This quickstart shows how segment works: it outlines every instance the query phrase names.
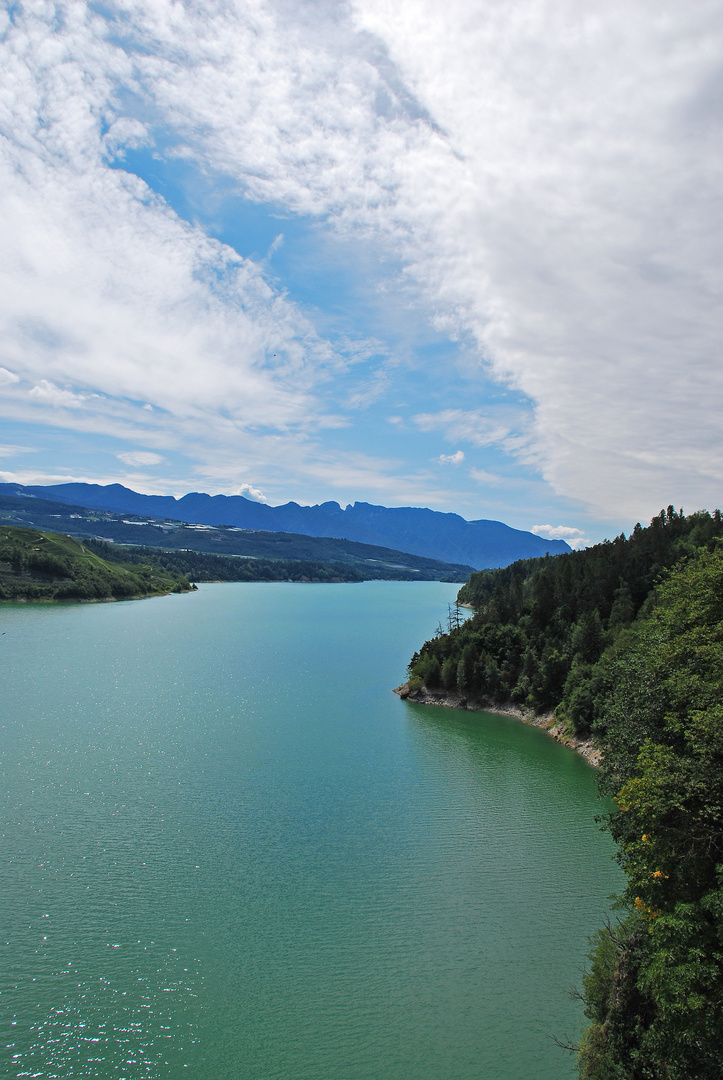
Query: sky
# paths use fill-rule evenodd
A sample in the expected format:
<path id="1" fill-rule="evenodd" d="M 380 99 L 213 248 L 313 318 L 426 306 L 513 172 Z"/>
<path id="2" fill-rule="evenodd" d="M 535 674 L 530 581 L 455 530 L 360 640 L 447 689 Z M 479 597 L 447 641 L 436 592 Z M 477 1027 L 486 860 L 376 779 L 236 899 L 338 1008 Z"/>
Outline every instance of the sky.
<path id="1" fill-rule="evenodd" d="M 721 505 L 723 369 L 723 0 L 609 0 L 602 6 L 563 0 L 142 0 L 56 3 L 34 0 L 6 5 L 0 20 L 0 482 L 118 482 L 147 493 L 238 493 L 267 503 L 338 501 L 420 506 L 498 521 L 580 545 L 631 530 L 670 503 L 689 511 Z"/>

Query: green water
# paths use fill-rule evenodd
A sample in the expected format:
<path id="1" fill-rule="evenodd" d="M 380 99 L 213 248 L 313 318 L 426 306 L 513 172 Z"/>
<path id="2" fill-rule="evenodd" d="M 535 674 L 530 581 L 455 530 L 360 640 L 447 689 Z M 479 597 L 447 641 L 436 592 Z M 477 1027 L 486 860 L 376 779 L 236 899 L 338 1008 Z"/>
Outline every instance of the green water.
<path id="1" fill-rule="evenodd" d="M 438 583 L 334 585 L 206 585 L 196 594 L 108 605 L 0 605 L 2 860 L 0 884 L 0 1001 L 2 1074 L 9 1077 L 194 1078 L 213 1080 L 568 1080 L 573 1065 L 550 1037 L 577 1036 L 581 1014 L 566 992 L 578 980 L 588 935 L 601 921 L 620 881 L 609 839 L 598 830 L 594 770 L 546 736 L 511 719 L 410 705 L 391 695 L 411 654 L 444 616 L 457 587 Z"/>

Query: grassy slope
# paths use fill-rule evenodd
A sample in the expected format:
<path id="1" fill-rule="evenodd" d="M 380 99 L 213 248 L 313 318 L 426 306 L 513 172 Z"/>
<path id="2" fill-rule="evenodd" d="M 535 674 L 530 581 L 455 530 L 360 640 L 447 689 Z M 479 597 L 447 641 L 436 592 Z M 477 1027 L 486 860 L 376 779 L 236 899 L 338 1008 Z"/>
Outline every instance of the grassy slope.
<path id="1" fill-rule="evenodd" d="M 0 526 L 0 600 L 95 600 L 131 598 L 186 591 L 190 588 L 188 581 L 157 566 L 110 563 L 91 551 L 80 542 L 68 536 L 26 528 Z"/>

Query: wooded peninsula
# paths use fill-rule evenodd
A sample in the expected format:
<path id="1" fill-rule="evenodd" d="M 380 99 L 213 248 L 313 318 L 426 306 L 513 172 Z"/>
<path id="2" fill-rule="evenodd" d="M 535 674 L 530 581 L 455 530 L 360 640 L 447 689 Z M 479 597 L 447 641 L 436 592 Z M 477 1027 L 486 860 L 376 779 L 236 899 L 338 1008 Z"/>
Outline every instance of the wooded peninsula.
<path id="1" fill-rule="evenodd" d="M 412 657 L 405 693 L 422 700 L 451 691 L 471 707 L 504 709 L 506 705 L 554 715 L 575 736 L 592 738 L 601 752 L 600 788 L 616 805 L 606 821 L 628 880 L 617 917 L 596 934 L 581 992 L 589 1025 L 576 1049 L 580 1080 L 720 1080 L 723 1039 L 723 524 L 719 510 L 686 515 L 670 506 L 645 527 L 579 552 L 516 562 L 505 569 L 474 573 L 457 598 L 475 609 L 466 622 L 454 617 Z"/>

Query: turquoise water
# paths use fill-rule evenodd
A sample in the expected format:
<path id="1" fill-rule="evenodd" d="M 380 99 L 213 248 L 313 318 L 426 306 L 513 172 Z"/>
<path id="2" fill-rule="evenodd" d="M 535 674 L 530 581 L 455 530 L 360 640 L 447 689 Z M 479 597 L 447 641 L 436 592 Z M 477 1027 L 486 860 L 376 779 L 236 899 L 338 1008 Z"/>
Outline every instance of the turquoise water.
<path id="1" fill-rule="evenodd" d="M 567 994 L 584 960 L 587 935 L 599 925 L 620 882 L 609 838 L 598 830 L 595 773 L 584 761 L 540 732 L 507 718 L 410 705 L 391 694 L 415 648 L 443 621 L 457 587 L 440 583 L 371 583 L 356 585 L 229 584 L 204 586 L 195 594 L 124 603 L 91 605 L 0 605 L 2 872 L 0 883 L 0 1003 L 2 1076 L 249 1080 L 567 1080 L 575 1072 L 552 1038 L 578 1035 L 581 1012 Z"/>

